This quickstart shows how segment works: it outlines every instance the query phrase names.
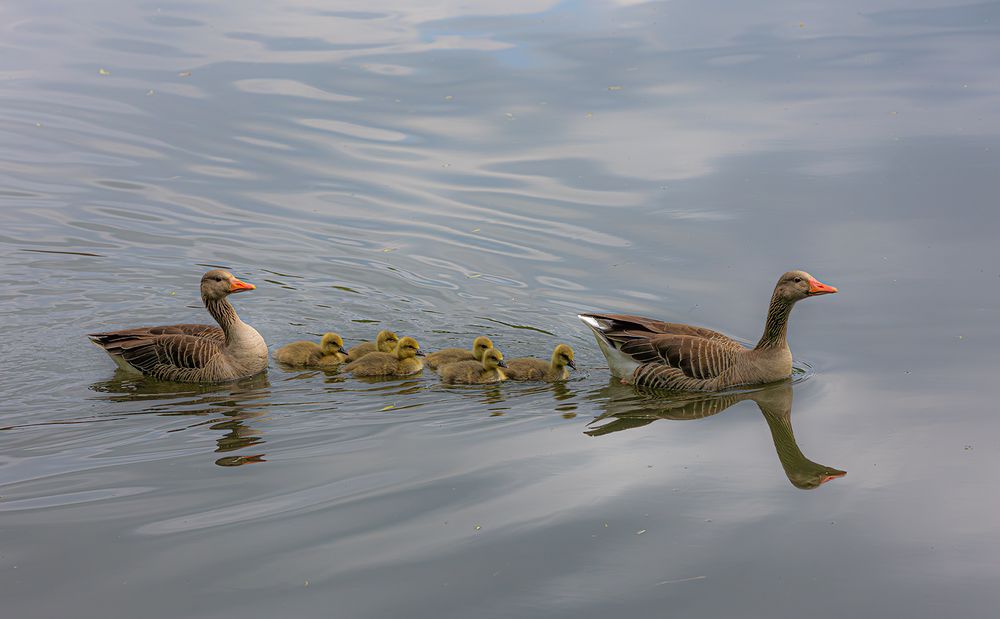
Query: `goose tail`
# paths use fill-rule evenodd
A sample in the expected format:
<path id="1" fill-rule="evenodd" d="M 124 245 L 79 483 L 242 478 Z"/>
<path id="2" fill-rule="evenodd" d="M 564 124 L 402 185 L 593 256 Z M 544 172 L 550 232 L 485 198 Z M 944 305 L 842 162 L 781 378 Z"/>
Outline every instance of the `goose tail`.
<path id="1" fill-rule="evenodd" d="M 578 318 L 592 330 L 598 345 L 608 362 L 611 373 L 615 376 L 630 381 L 635 370 L 640 365 L 635 359 L 619 350 L 620 344 L 608 338 L 604 332 L 612 328 L 611 322 L 606 318 L 595 314 L 578 314 Z"/>

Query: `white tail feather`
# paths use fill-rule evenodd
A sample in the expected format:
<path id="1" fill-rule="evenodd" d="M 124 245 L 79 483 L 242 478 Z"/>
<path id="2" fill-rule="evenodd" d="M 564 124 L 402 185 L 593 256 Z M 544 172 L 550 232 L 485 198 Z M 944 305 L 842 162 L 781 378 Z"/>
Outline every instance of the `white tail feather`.
<path id="1" fill-rule="evenodd" d="M 598 320 L 590 316 L 578 315 L 579 319 L 592 329 L 597 343 L 608 362 L 612 374 L 620 378 L 631 379 L 635 370 L 640 364 L 630 356 L 618 350 L 614 343 L 606 338 L 603 333 L 603 327 Z"/>

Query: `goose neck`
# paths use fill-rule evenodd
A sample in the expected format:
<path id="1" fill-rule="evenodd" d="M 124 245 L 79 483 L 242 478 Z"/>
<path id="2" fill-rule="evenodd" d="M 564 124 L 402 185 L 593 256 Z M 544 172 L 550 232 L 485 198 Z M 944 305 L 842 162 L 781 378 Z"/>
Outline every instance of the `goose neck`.
<path id="1" fill-rule="evenodd" d="M 768 312 L 763 335 L 754 349 L 758 350 L 787 348 L 787 330 L 789 317 L 793 304 L 778 295 L 776 291 L 771 300 Z"/>
<path id="2" fill-rule="evenodd" d="M 226 336 L 227 344 L 229 343 L 235 326 L 241 322 L 239 317 L 227 298 L 217 299 L 203 298 L 206 308 L 222 329 Z"/>

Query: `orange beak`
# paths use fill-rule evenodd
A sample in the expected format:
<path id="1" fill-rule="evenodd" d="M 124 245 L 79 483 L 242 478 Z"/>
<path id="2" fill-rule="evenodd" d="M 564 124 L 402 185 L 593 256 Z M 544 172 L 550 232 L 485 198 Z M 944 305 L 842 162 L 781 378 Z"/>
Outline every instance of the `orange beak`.
<path id="1" fill-rule="evenodd" d="M 813 278 L 808 281 L 810 286 L 808 292 L 809 296 L 837 293 L 838 289 L 835 287 L 827 285 Z"/>
<path id="2" fill-rule="evenodd" d="M 234 277 L 231 281 L 230 293 L 234 293 L 249 290 L 255 290 L 255 285 L 243 282 L 235 278 Z"/>
<path id="3" fill-rule="evenodd" d="M 836 479 L 846 476 L 846 471 L 837 471 L 823 476 L 820 480 L 819 484 L 821 485 L 830 481 Z"/>

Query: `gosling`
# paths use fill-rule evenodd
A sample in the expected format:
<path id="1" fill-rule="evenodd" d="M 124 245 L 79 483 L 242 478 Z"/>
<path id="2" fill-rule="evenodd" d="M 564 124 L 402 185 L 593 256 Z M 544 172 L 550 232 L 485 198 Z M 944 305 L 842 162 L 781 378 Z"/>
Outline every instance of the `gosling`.
<path id="1" fill-rule="evenodd" d="M 550 362 L 533 358 L 521 358 L 513 359 L 508 362 L 508 369 L 506 373 L 511 380 L 524 381 L 545 381 L 549 382 L 565 380 L 569 378 L 569 372 L 567 366 L 575 370 L 574 353 L 571 347 L 565 344 L 558 344 L 552 354 Z"/>
<path id="2" fill-rule="evenodd" d="M 353 361 L 357 360 L 372 352 L 392 353 L 397 347 L 399 340 L 398 336 L 394 332 L 387 330 L 382 330 L 378 334 L 374 343 L 367 341 L 362 342 L 351 348 L 348 352 L 349 359 Z"/>
<path id="3" fill-rule="evenodd" d="M 392 353 L 379 351 L 371 352 L 358 359 L 347 364 L 343 369 L 359 377 L 398 376 L 405 376 L 420 372 L 424 364 L 418 357 L 425 356 L 419 349 L 419 343 L 412 337 L 402 337 Z"/>
<path id="4" fill-rule="evenodd" d="M 293 342 L 278 349 L 274 355 L 277 361 L 284 365 L 294 367 L 332 367 L 345 362 L 349 358 L 343 347 L 344 343 L 341 337 L 335 333 L 325 333 L 322 337 L 319 344 L 305 340 Z"/>
<path id="5" fill-rule="evenodd" d="M 486 384 L 500 382 L 506 380 L 507 376 L 502 368 L 506 368 L 507 364 L 503 360 L 503 355 L 498 349 L 490 348 L 483 352 L 482 361 L 467 360 L 453 363 L 440 367 L 439 372 L 443 383 L 450 384 Z"/>
<path id="6" fill-rule="evenodd" d="M 426 360 L 428 367 L 435 370 L 447 364 L 464 361 L 481 361 L 486 350 L 494 347 L 493 343 L 487 336 L 478 336 L 473 342 L 472 349 L 452 348 L 446 348 L 432 353 L 427 356 Z"/>

